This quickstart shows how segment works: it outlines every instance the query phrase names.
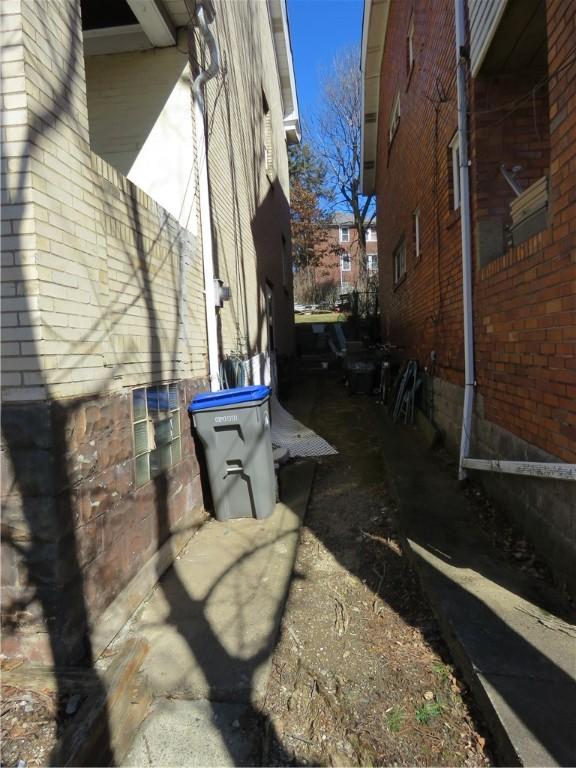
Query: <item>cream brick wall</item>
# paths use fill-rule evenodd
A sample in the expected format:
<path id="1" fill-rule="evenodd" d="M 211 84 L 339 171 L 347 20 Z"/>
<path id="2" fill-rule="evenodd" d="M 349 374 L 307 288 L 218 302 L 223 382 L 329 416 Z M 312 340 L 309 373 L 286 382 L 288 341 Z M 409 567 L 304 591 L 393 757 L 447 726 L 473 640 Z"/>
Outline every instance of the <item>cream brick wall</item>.
<path id="1" fill-rule="evenodd" d="M 8 343 L 3 356 L 3 397 L 7 400 L 30 400 L 91 394 L 167 379 L 205 375 L 205 326 L 201 261 L 194 237 L 145 194 L 90 151 L 79 4 L 76 0 L 23 0 L 19 2 L 2 3 L 4 44 L 9 56 L 3 107 L 11 115 L 2 132 L 6 227 L 1 242 L 6 273 L 1 275 L 7 295 L 2 304 L 3 340 Z M 181 286 L 187 300 L 185 330 L 177 314 Z"/>
<path id="2" fill-rule="evenodd" d="M 36 244 L 34 209 L 32 202 L 31 145 L 28 139 L 28 101 L 25 89 L 25 65 L 24 36 L 21 23 L 21 0 L 8 0 L 0 5 L 0 89 L 2 116 L 1 140 L 2 268 L 2 292 L 1 309 L 2 331 L 2 364 L 1 379 L 3 387 L 18 388 L 22 386 L 26 368 L 15 363 L 28 346 L 33 346 L 41 336 L 39 314 L 37 308 L 39 285 L 35 256 Z"/>
<path id="3" fill-rule="evenodd" d="M 263 293 L 266 279 L 273 283 L 277 338 L 282 339 L 283 332 L 289 340 L 294 313 L 290 292 L 284 290 L 282 282 L 282 233 L 289 244 L 288 168 L 280 89 L 267 2 L 252 0 L 234 3 L 218 0 L 216 4 L 215 32 L 223 65 L 217 77 L 208 83 L 207 98 L 209 133 L 209 163 L 215 242 L 215 268 L 221 279 L 232 288 L 232 298 L 220 312 L 221 332 L 224 353 L 236 350 L 250 356 L 267 348 L 268 334 Z M 273 163 L 272 184 L 266 173 L 264 151 L 264 133 L 263 92 L 271 113 Z M 288 352 L 289 341 L 282 344 Z"/>

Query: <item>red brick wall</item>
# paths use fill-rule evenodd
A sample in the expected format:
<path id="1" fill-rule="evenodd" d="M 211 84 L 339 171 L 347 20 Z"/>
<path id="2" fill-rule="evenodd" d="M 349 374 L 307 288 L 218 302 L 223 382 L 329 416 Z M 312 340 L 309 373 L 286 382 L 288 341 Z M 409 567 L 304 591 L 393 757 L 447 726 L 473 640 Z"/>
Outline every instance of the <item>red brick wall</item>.
<path id="1" fill-rule="evenodd" d="M 576 37 L 576 0 L 547 0 L 548 85 L 541 97 L 549 103 L 550 152 L 549 157 L 550 187 L 549 225 L 547 229 L 508 252 L 478 272 L 475 283 L 475 306 L 476 368 L 479 388 L 485 396 L 485 417 L 554 455 L 571 462 L 576 462 L 576 117 L 576 61 L 573 56 Z M 546 133 L 532 124 L 531 109 L 518 110 L 514 115 L 516 129 L 521 121 L 519 156 L 524 166 L 536 165 L 534 176 L 541 175 L 542 150 L 537 139 Z M 574 64 L 556 73 L 571 58 Z M 479 202 L 473 197 L 477 216 Z"/>
<path id="2" fill-rule="evenodd" d="M 428 364 L 432 350 L 437 354 L 436 373 L 454 383 L 461 384 L 463 371 L 460 234 L 459 212 L 451 210 L 451 186 L 447 147 L 457 128 L 455 85 L 453 3 L 448 0 L 422 0 L 414 3 L 391 3 L 381 80 L 377 182 L 378 238 L 380 245 L 380 285 L 383 334 L 406 348 L 407 355 L 417 357 L 423 365 Z M 393 283 L 393 251 L 404 234 L 407 248 L 407 276 L 397 287 Z M 400 122 L 390 147 L 387 140 L 391 109 L 397 92 L 400 92 L 401 112 Z M 406 39 L 412 11 L 414 15 L 414 38 L 415 60 L 411 74 L 406 71 Z M 412 212 L 418 207 L 420 211 L 421 258 L 417 260 L 414 251 Z"/>
<path id="3" fill-rule="evenodd" d="M 487 159 L 490 138 L 473 133 L 471 143 L 474 234 L 479 217 L 502 202 L 473 191 L 480 185 L 485 192 L 488 173 L 503 196 L 508 194 L 495 157 L 513 144 L 510 139 L 514 129 L 523 133 L 520 162 L 527 167 L 526 182 L 550 169 L 550 217 L 547 229 L 474 272 L 476 375 L 487 418 L 525 440 L 567 461 L 576 461 L 575 279 L 576 237 L 576 64 L 554 74 L 574 53 L 576 0 L 547 0 L 548 67 L 550 80 L 530 108 L 517 110 L 492 132 L 495 154 Z M 463 355 L 460 228 L 459 212 L 450 211 L 451 181 L 447 147 L 457 127 L 453 3 L 448 0 L 418 0 L 414 3 L 415 25 L 415 64 L 410 76 L 406 71 L 406 36 L 413 5 L 392 2 L 382 66 L 377 179 L 379 225 L 381 306 L 384 335 L 405 347 L 407 356 L 417 357 L 422 365 L 430 365 L 430 351 L 436 351 L 435 374 L 453 383 L 463 384 Z M 404 232 L 407 245 L 407 276 L 398 286 L 393 286 L 393 250 Z M 390 147 L 388 143 L 389 114 L 398 89 L 401 100 L 400 124 Z M 422 254 L 417 262 L 413 250 L 412 211 L 419 206 Z M 472 90 L 472 111 L 486 105 L 486 82 L 478 82 Z M 517 89 L 531 90 L 534 74 L 524 74 L 525 82 L 514 82 Z M 546 121 L 541 118 L 548 101 L 550 152 L 546 152 Z M 510 85 L 500 80 L 497 105 L 504 102 Z M 471 130 L 479 129 L 479 117 L 472 116 Z"/>

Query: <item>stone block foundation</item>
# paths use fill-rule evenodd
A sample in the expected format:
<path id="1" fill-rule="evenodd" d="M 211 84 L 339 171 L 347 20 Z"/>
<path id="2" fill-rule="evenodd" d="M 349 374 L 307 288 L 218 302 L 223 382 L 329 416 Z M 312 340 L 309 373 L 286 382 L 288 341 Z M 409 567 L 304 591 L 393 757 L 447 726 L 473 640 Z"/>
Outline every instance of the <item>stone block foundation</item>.
<path id="1" fill-rule="evenodd" d="M 101 619 L 113 603 L 118 606 L 123 590 L 131 583 L 130 609 L 136 608 L 138 589 L 134 588 L 135 576 L 145 573 L 150 584 L 150 563 L 154 563 L 159 575 L 170 563 L 170 540 L 175 533 L 179 544 L 205 519 L 201 483 L 186 406 L 197 391 L 208 389 L 203 380 L 187 380 L 178 382 L 182 460 L 139 488 L 135 486 L 131 391 L 100 396 L 39 403 L 4 404 L 2 416 L 2 652 L 8 655 L 18 655 L 43 663 L 70 664 L 88 660 L 94 653 L 92 636 Z"/>

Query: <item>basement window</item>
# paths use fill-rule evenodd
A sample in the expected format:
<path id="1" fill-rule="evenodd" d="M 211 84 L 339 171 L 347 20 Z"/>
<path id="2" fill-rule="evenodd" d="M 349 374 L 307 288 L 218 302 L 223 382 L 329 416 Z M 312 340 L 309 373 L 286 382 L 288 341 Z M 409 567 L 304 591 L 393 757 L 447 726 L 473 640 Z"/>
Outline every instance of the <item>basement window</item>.
<path id="1" fill-rule="evenodd" d="M 177 383 L 140 388 L 133 391 L 132 403 L 133 413 L 133 429 L 135 464 L 135 485 L 139 487 L 165 470 L 179 462 L 181 458 L 180 413 Z"/>

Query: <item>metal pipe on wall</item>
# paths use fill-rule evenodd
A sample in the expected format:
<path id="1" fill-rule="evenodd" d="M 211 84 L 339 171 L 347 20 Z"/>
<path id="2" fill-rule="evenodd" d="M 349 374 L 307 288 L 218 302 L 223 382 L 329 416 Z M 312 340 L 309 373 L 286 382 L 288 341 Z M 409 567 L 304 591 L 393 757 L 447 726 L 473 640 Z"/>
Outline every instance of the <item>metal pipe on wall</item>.
<path id="1" fill-rule="evenodd" d="M 205 103 L 203 89 L 207 82 L 218 73 L 220 62 L 220 55 L 216 41 L 208 25 L 213 21 L 215 14 L 211 0 L 199 0 L 195 13 L 195 19 L 208 47 L 210 58 L 210 63 L 207 69 L 200 72 L 193 82 L 194 108 L 198 170 L 200 217 L 204 279 L 204 287 L 207 333 L 209 377 L 211 391 L 220 390 L 219 371 L 219 354 L 214 287 L 214 272 L 212 231 L 208 173 L 208 150 L 205 123 Z"/>
<path id="2" fill-rule="evenodd" d="M 465 371 L 465 385 L 460 447 L 459 472 L 459 480 L 466 478 L 466 471 L 462 461 L 469 456 L 473 414 L 475 381 L 474 372 L 474 347 L 473 324 L 471 223 L 468 148 L 468 105 L 466 85 L 467 66 L 466 43 L 466 27 L 465 0 L 455 0 L 455 30 L 457 73 L 457 91 L 458 135 L 460 166 L 459 173 L 460 187 L 463 297 Z"/>

